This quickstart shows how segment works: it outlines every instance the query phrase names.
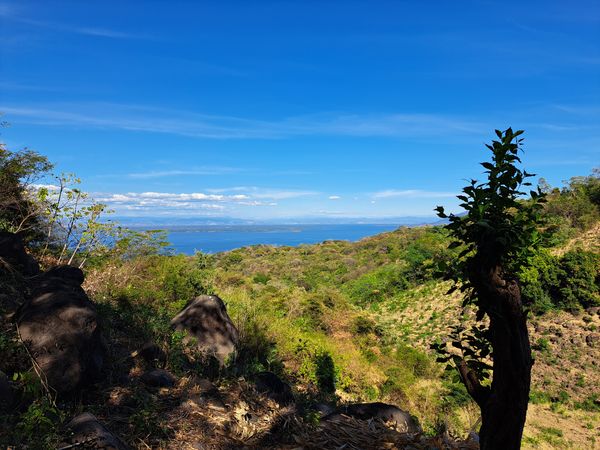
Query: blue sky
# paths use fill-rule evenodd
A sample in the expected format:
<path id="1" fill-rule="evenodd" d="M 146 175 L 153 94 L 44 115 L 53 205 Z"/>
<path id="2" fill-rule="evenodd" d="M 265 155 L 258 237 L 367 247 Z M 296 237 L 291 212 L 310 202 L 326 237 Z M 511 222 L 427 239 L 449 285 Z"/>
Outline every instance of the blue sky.
<path id="1" fill-rule="evenodd" d="M 84 188 L 123 215 L 145 217 L 235 217 L 259 220 L 306 217 L 345 220 L 350 217 L 431 216 L 435 205 L 456 206 L 454 197 L 468 178 L 482 176 L 478 162 L 488 158 L 483 144 L 492 138 L 494 128 L 525 128 L 525 167 L 556 185 L 572 176 L 589 174 L 600 161 L 600 4 L 596 1 L 457 1 L 215 1 L 19 1 L 0 1 L 0 110 L 11 125 L 0 137 L 12 150 L 27 146 L 47 155 L 57 166 L 57 171 L 75 172 L 84 180 Z"/>

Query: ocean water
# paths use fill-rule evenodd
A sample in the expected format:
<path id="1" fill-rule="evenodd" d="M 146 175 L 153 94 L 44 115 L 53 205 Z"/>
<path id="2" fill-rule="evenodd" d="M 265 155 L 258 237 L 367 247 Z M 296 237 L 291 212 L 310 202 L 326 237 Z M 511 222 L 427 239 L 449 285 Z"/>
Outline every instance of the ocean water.
<path id="1" fill-rule="evenodd" d="M 220 226 L 191 226 L 167 228 L 169 240 L 176 253 L 193 254 L 197 251 L 201 251 L 205 253 L 217 253 L 251 245 L 264 244 L 278 246 L 296 246 L 302 244 L 312 244 L 322 242 L 326 240 L 341 240 L 356 241 L 365 237 L 396 229 L 399 225 L 361 224 L 334 225 L 242 225 Z"/>

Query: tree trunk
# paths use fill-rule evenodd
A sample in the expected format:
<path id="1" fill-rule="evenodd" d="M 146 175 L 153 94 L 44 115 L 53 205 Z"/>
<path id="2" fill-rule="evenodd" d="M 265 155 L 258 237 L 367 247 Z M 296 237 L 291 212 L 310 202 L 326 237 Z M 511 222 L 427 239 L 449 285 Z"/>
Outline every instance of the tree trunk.
<path id="1" fill-rule="evenodd" d="M 475 287 L 490 319 L 490 338 L 493 351 L 493 377 L 491 387 L 482 387 L 473 373 L 463 364 L 459 371 L 468 391 L 480 407 L 482 416 L 482 425 L 479 433 L 481 450 L 519 450 L 525 423 L 528 404 L 531 378 L 531 370 L 533 363 L 527 326 L 527 317 L 522 305 L 520 286 L 516 280 L 504 279 L 501 268 L 497 267 L 488 271 L 480 271 Z"/>

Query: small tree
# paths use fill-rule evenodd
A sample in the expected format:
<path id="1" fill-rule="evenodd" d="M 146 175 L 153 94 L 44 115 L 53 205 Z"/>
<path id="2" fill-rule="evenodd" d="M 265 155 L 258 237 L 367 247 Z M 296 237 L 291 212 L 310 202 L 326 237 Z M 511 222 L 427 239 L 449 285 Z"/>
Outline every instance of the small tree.
<path id="1" fill-rule="evenodd" d="M 449 351 L 446 344 L 434 344 L 434 348 L 441 354 L 437 361 L 454 363 L 469 394 L 481 409 L 482 425 L 480 431 L 480 445 L 483 450 L 497 449 L 508 450 L 519 449 L 526 417 L 533 361 L 526 322 L 527 316 L 522 300 L 519 282 L 515 275 L 539 242 L 538 225 L 544 196 L 540 190 L 530 191 L 531 199 L 524 200 L 522 187 L 532 185 L 525 180 L 535 175 L 517 169 L 522 131 L 513 132 L 510 128 L 503 132 L 495 130 L 499 140 L 485 146 L 492 152 L 492 161 L 482 163 L 488 180 L 482 183 L 472 180 L 458 197 L 462 202 L 460 206 L 466 211 L 465 215 L 446 215 L 443 207 L 436 207 L 439 216 L 450 220 L 446 227 L 455 240 L 450 246 L 463 248 L 455 264 L 445 268 L 448 278 L 454 281 L 453 290 L 459 288 L 464 294 L 463 308 L 472 307 L 475 311 L 475 320 L 468 330 L 465 326 L 453 327 L 451 344 L 454 349 Z"/>
<path id="2" fill-rule="evenodd" d="M 9 150 L 4 144 L 0 142 L 0 230 L 20 233 L 27 241 L 43 239 L 43 216 L 40 207 L 32 193 L 34 183 L 49 172 L 52 166 L 46 158 L 33 151 L 26 149 L 14 152 Z"/>

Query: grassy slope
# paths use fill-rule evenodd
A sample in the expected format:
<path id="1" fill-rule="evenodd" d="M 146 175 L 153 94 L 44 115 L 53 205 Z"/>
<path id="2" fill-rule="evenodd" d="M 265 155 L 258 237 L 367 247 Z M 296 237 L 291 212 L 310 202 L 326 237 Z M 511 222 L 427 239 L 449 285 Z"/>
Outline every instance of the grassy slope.
<path id="1" fill-rule="evenodd" d="M 459 294 L 446 295 L 448 284 L 432 281 L 387 297 L 365 309 L 356 307 L 349 300 L 345 286 L 350 281 L 382 265 L 399 262 L 393 251 L 409 244 L 422 230 L 399 230 L 363 240 L 355 244 L 333 242 L 298 248 L 247 248 L 235 252 L 234 263 L 230 264 L 231 253 L 220 256 L 216 286 L 234 310 L 244 296 L 259 304 L 280 301 L 286 311 L 268 327 L 286 363 L 289 373 L 298 373 L 298 358 L 288 344 L 297 335 L 313 339 L 333 354 L 336 365 L 353 389 L 339 391 L 344 399 L 383 400 L 394 401 L 421 418 L 429 429 L 433 428 L 447 412 L 438 395 L 448 393 L 447 384 L 442 382 L 439 368 L 428 366 L 423 372 L 413 367 L 403 371 L 403 361 L 387 358 L 400 346 L 411 346 L 427 354 L 431 342 L 445 334 L 448 325 L 456 322 L 460 304 Z M 537 361 L 533 371 L 533 390 L 536 404 L 531 407 L 526 433 L 525 446 L 533 448 L 580 448 L 585 441 L 588 447 L 598 438 L 599 414 L 577 408 L 581 403 L 598 395 L 599 377 L 597 367 L 599 349 L 586 341 L 586 337 L 596 335 L 600 321 L 597 314 L 583 312 L 575 316 L 564 312 L 550 312 L 531 321 L 531 335 Z M 335 298 L 335 307 L 325 309 L 320 318 L 327 328 L 323 333 L 302 325 L 303 309 L 311 295 L 317 297 L 324 291 Z M 454 418 L 448 425 L 461 433 L 476 417 L 472 403 L 463 403 L 458 406 L 452 405 Z M 598 249 L 599 227 L 595 228 L 569 243 L 568 248 Z M 375 319 L 377 332 L 360 335 L 352 332 L 352 322 L 358 315 Z M 387 390 L 381 385 L 393 384 L 399 381 L 393 389 Z M 320 277 L 315 287 L 311 283 L 311 277 Z M 234 280 L 239 286 L 231 287 L 231 278 L 242 277 Z M 392 380 L 397 374 L 402 380 Z M 256 283 L 257 275 L 262 278 Z"/>
<path id="2" fill-rule="evenodd" d="M 458 294 L 446 295 L 448 285 L 435 280 L 423 267 L 434 257 L 444 254 L 447 242 L 442 234 L 428 227 L 412 229 L 405 228 L 368 238 L 356 243 L 333 241 L 315 245 L 295 247 L 253 246 L 213 256 L 161 258 L 105 267 L 88 275 L 86 289 L 100 305 L 111 329 L 120 329 L 118 322 L 125 320 L 136 327 L 130 327 L 117 339 L 123 348 L 114 347 L 118 354 L 133 350 L 150 337 L 171 353 L 167 368 L 177 371 L 177 347 L 168 328 L 168 320 L 195 291 L 209 290 L 220 295 L 241 332 L 245 362 L 244 374 L 266 369 L 278 371 L 294 384 L 296 391 L 304 397 L 340 401 L 384 401 L 396 404 L 418 417 L 428 433 L 445 426 L 461 436 L 478 420 L 478 410 L 469 399 L 455 374 L 444 373 L 428 350 L 430 343 L 446 334 L 447 327 L 458 320 L 460 300 Z M 598 359 L 598 314 L 585 312 L 575 315 L 562 312 L 552 312 L 531 320 L 531 332 L 537 361 L 533 370 L 533 399 L 525 434 L 525 445 L 530 448 L 593 448 L 600 419 L 593 402 L 600 381 L 595 363 Z M 599 238 L 597 227 L 567 245 L 596 249 Z M 327 357 L 333 361 L 336 383 L 335 396 L 323 390 L 323 378 L 327 376 Z M 142 434 L 144 429 L 127 431 Z"/>

